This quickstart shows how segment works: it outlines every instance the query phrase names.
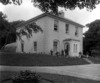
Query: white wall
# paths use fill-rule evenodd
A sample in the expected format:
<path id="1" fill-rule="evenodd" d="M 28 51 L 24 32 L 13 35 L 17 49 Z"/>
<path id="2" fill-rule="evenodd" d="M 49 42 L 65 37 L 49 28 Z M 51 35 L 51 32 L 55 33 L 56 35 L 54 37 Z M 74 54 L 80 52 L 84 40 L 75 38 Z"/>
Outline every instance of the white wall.
<path id="1" fill-rule="evenodd" d="M 78 53 L 77 54 L 73 53 L 73 44 L 76 43 L 77 43 L 79 47 L 77 48 L 79 48 L 78 52 L 83 51 L 82 50 L 82 40 L 83 42 L 82 37 L 82 28 L 79 27 L 78 29 L 79 35 L 77 36 L 75 36 L 75 27 L 77 27 L 68 23 L 69 25 L 69 33 L 65 33 L 65 25 L 66 23 L 62 21 L 59 20 L 59 28 L 58 32 L 54 31 L 54 19 L 46 16 L 47 17 L 40 18 L 40 19 L 36 21 L 37 25 L 41 26 L 42 30 L 43 28 L 43 33 L 39 32 L 40 33 L 33 33 L 33 35 L 28 41 L 24 36 L 25 44 L 25 52 L 32 52 L 30 53 L 34 52 L 33 42 L 36 41 L 37 41 L 37 53 L 41 53 L 39 52 L 46 53 L 50 53 L 50 50 L 53 50 L 53 42 L 55 39 L 59 40 L 60 43 L 59 52 L 61 52 L 61 50 L 64 50 L 64 44 L 63 40 L 70 38 L 73 39 L 78 40 L 80 41 L 69 41 L 70 45 L 71 52 L 70 50 L 70 52 L 71 56 L 78 55 Z M 20 51 L 21 49 L 20 43 L 21 42 L 17 41 L 18 46 L 17 51 L 21 52 Z"/>
<path id="2" fill-rule="evenodd" d="M 44 36 L 43 36 L 45 31 L 45 27 L 46 23 L 45 25 L 46 20 L 45 19 L 47 18 L 42 18 L 36 21 L 37 25 L 38 25 L 42 28 L 43 32 L 44 33 L 40 32 L 31 34 L 33 35 L 31 38 L 27 39 L 26 37 L 22 37 L 22 38 L 24 41 L 24 50 L 27 54 L 27 52 L 32 52 L 30 53 L 34 52 L 34 49 L 33 44 L 34 46 L 33 42 L 36 41 L 37 41 L 37 52 L 40 53 L 38 52 L 43 52 L 44 50 L 44 48 L 43 47 L 45 42 L 44 41 Z M 21 43 L 18 39 L 17 41 L 17 48 L 16 52 L 21 52 Z M 19 31 L 18 29 L 17 31 Z"/>
<path id="3" fill-rule="evenodd" d="M 63 43 L 63 40 L 68 39 L 68 38 L 75 39 L 75 40 L 79 40 L 79 41 L 74 41 L 72 42 L 72 41 L 69 42 L 70 44 L 73 44 L 73 42 L 77 43 L 79 47 L 78 47 L 80 50 L 78 50 L 77 54 L 74 54 L 74 55 L 78 55 L 78 52 L 80 52 L 81 51 L 82 52 L 82 46 L 81 46 L 82 45 L 82 28 L 79 27 L 78 29 L 78 36 L 75 36 L 75 28 L 76 26 L 72 25 L 68 23 L 69 24 L 69 33 L 65 33 L 65 24 L 67 24 L 64 22 L 63 21 L 59 21 L 59 29 L 58 32 L 54 31 L 54 19 L 53 18 L 47 17 L 48 20 L 47 20 L 47 28 L 46 28 L 46 32 L 45 33 L 46 35 L 45 35 L 46 40 L 47 41 L 46 44 L 45 44 L 47 47 L 46 47 L 46 51 L 53 49 L 53 42 L 55 39 L 58 39 L 60 41 L 60 49 L 59 50 L 61 52 L 62 49 L 64 49 L 64 46 L 63 45 L 64 43 Z M 70 51 L 71 53 L 70 53 L 72 56 L 73 54 L 71 54 L 73 51 L 72 50 L 73 49 L 73 45 L 71 45 L 70 49 L 71 49 L 71 51 Z M 80 41 L 80 42 L 79 41 Z"/>

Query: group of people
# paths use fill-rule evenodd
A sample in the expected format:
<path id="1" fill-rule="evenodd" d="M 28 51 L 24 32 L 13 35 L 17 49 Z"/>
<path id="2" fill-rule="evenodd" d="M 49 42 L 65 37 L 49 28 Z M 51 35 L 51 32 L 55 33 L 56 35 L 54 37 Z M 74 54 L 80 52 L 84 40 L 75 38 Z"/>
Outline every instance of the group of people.
<path id="1" fill-rule="evenodd" d="M 68 56 L 69 54 L 68 53 L 68 49 L 64 49 L 66 50 L 62 50 L 61 53 L 62 56 Z M 52 50 L 50 51 L 51 55 L 60 55 L 60 53 L 56 51 L 56 52 Z"/>

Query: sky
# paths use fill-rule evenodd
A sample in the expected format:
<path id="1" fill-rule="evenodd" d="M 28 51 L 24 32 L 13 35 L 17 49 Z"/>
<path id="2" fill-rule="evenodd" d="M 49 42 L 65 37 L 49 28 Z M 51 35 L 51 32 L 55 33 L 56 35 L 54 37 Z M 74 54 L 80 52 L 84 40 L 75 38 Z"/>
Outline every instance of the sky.
<path id="1" fill-rule="evenodd" d="M 34 17 L 43 13 L 41 10 L 33 6 L 33 2 L 32 4 L 30 0 L 23 0 L 23 3 L 19 6 L 13 4 L 7 5 L 5 6 L 0 3 L 0 11 L 1 11 L 5 14 L 7 15 L 7 20 L 11 21 L 22 20 L 28 20 Z M 90 12 L 91 11 L 87 11 L 87 9 L 81 9 L 81 10 L 77 8 L 74 10 L 69 10 L 69 8 L 66 12 L 63 8 L 59 8 L 59 10 L 63 10 L 65 13 L 65 17 L 69 19 L 85 26 L 87 24 L 97 19 L 100 19 L 100 5 L 98 5 L 97 4 L 96 9 L 95 9 Z M 83 31 L 84 32 L 88 30 L 88 28 L 84 28 Z"/>

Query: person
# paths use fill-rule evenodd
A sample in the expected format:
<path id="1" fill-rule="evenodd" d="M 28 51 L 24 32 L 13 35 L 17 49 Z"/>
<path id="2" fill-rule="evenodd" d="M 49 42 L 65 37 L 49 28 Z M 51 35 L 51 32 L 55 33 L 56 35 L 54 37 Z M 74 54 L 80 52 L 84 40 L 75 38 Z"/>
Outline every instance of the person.
<path id="1" fill-rule="evenodd" d="M 79 57 L 83 58 L 82 57 L 84 56 L 81 51 L 80 53 L 79 51 Z"/>
<path id="2" fill-rule="evenodd" d="M 88 50 L 89 56 L 91 56 L 91 50 Z"/>
<path id="3" fill-rule="evenodd" d="M 57 57 L 59 54 L 59 52 L 54 53 L 56 54 Z"/>
<path id="4" fill-rule="evenodd" d="M 67 56 L 68 55 L 67 50 L 66 48 L 65 50 L 65 56 Z"/>
<path id="5" fill-rule="evenodd" d="M 62 57 L 64 54 L 64 50 L 61 51 Z"/>
<path id="6" fill-rule="evenodd" d="M 89 51 L 86 52 L 86 57 L 89 57 Z"/>
<path id="7" fill-rule="evenodd" d="M 53 55 L 53 51 L 51 49 L 50 51 L 51 55 Z"/>

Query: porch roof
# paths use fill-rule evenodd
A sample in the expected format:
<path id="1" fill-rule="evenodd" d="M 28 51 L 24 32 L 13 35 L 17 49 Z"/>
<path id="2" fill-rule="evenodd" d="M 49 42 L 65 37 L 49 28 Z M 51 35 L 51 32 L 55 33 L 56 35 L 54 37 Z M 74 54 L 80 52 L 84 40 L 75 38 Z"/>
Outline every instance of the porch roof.
<path id="1" fill-rule="evenodd" d="M 76 39 L 69 38 L 67 39 L 62 40 L 65 41 L 79 41 L 80 43 L 80 40 Z"/>

